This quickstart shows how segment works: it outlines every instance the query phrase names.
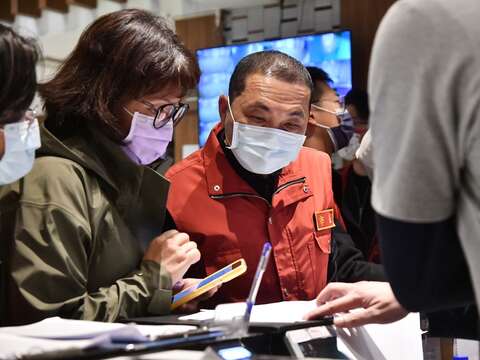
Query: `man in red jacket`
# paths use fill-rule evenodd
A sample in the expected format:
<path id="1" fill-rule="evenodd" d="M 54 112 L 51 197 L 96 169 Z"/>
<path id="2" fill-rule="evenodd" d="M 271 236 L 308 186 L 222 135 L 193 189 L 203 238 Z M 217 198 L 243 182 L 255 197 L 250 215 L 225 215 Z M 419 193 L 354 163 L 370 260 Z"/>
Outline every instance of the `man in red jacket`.
<path id="1" fill-rule="evenodd" d="M 196 276 L 206 276 L 240 258 L 245 258 L 248 268 L 246 274 L 224 285 L 212 300 L 213 304 L 246 300 L 263 244 L 268 241 L 272 244 L 273 250 L 257 299 L 259 303 L 280 301 L 313 299 L 331 278 L 347 281 L 365 279 L 383 279 L 382 268 L 363 262 L 359 251 L 350 249 L 349 256 L 341 255 L 331 258 L 332 247 L 332 232 L 337 231 L 341 236 L 345 236 L 332 194 L 330 157 L 325 153 L 302 147 L 310 111 L 312 80 L 302 64 L 288 55 L 273 50 L 251 54 L 240 61 L 231 76 L 228 96 L 219 97 L 220 122 L 212 131 L 204 147 L 170 169 L 166 175 L 172 181 L 167 206 L 178 229 L 188 233 L 201 251 L 203 261 L 191 268 L 190 273 Z"/>

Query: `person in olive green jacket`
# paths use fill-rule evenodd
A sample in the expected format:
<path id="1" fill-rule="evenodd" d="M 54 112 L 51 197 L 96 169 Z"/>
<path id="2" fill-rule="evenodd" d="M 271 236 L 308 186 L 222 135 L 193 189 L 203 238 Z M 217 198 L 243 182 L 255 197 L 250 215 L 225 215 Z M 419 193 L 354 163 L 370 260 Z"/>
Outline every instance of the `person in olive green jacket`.
<path id="1" fill-rule="evenodd" d="M 0 236 L 7 252 L 7 324 L 28 323 L 52 316 L 92 320 L 111 321 L 150 314 L 163 314 L 169 311 L 173 286 L 182 279 L 189 266 L 199 260 L 200 254 L 187 235 L 173 230 L 164 231 L 165 205 L 169 183 L 152 168 L 164 154 L 175 125 L 189 108 L 179 101 L 187 90 L 197 83 L 199 75 L 198 67 L 193 57 L 162 19 L 140 10 L 123 10 L 99 18 L 82 35 L 77 46 L 52 80 L 40 86 L 40 93 L 44 100 L 47 117 L 41 129 L 42 146 L 38 151 L 32 171 L 22 179 L 0 189 Z M 189 285 L 196 280 L 182 282 Z"/>
<path id="2" fill-rule="evenodd" d="M 33 39 L 29 39 L 19 35 L 10 27 L 0 24 L 0 141 L 0 186 L 14 182 L 22 177 L 31 170 L 35 156 L 35 151 L 40 145 L 40 136 L 38 122 L 35 118 L 34 112 L 28 109 L 34 97 L 37 84 L 35 66 L 41 52 Z M 6 289 L 5 282 L 7 270 L 5 261 L 6 255 L 0 237 L 0 320 L 5 318 L 5 311 Z"/>

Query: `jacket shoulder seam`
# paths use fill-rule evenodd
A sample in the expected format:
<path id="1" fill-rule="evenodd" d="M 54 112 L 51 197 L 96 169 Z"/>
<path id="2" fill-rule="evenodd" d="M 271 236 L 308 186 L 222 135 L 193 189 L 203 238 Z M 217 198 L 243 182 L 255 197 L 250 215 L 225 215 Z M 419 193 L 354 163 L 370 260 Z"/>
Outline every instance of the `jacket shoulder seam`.
<path id="1" fill-rule="evenodd" d="M 90 228 L 90 224 L 83 218 L 79 217 L 72 211 L 68 209 L 62 205 L 52 201 L 42 203 L 38 202 L 35 202 L 27 200 L 20 200 L 19 203 L 23 205 L 34 207 L 40 209 L 42 209 L 50 207 L 54 207 L 66 213 L 77 221 L 83 224 L 86 228 Z"/>
<path id="2" fill-rule="evenodd" d="M 167 178 L 171 178 L 184 171 L 185 171 L 194 166 L 203 164 L 202 163 L 202 158 L 198 157 L 200 158 L 188 159 L 187 159 L 178 164 L 175 165 L 167 171 L 166 176 Z"/>

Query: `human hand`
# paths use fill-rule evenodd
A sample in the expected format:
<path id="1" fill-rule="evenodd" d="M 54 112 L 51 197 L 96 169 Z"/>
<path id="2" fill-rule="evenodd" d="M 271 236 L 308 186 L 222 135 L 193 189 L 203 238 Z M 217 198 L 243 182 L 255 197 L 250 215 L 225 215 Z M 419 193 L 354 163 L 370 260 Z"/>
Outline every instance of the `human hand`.
<path id="1" fill-rule="evenodd" d="M 218 284 L 218 285 L 211 289 L 205 293 L 190 301 L 178 307 L 175 311 L 182 313 L 193 313 L 199 311 L 199 306 L 200 302 L 204 301 L 213 296 L 218 290 L 222 284 Z M 173 289 L 173 293 L 176 294 L 191 287 L 198 285 L 203 279 L 189 278 L 185 278 L 176 283 Z"/>
<path id="2" fill-rule="evenodd" d="M 355 283 L 331 283 L 321 291 L 317 298 L 318 307 L 305 316 L 305 320 L 312 320 L 321 317 L 341 313 L 345 313 L 334 318 L 334 324 L 338 327 L 355 327 L 371 323 L 390 323 L 401 319 L 407 315 L 408 311 L 403 308 L 398 302 L 395 297 L 389 283 L 383 282 L 363 281 Z M 357 311 L 349 312 L 348 311 L 357 308 L 362 308 Z"/>
<path id="3" fill-rule="evenodd" d="M 185 233 L 181 233 L 176 230 L 169 230 L 152 240 L 144 255 L 143 260 L 147 260 L 154 261 L 162 265 L 171 277 L 172 284 L 176 284 L 184 275 L 190 266 L 200 260 L 200 253 L 195 242 L 189 240 L 189 235 Z"/>

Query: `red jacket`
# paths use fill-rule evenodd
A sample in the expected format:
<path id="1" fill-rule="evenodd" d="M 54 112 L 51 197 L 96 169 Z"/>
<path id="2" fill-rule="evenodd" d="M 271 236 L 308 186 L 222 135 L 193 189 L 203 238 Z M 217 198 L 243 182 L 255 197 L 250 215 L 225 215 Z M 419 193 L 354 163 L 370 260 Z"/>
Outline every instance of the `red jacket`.
<path id="1" fill-rule="evenodd" d="M 313 299 L 326 284 L 331 236 L 331 229 L 320 229 L 319 218 L 315 213 L 326 215 L 323 211 L 335 208 L 332 191 L 330 158 L 327 154 L 308 148 L 302 148 L 297 159 L 281 170 L 277 189 L 272 198 L 272 204 L 257 194 L 243 179 L 239 177 L 226 158 L 216 136 L 222 128 L 218 125 L 210 135 L 204 147 L 169 169 L 166 175 L 171 182 L 167 206 L 179 230 L 190 234 L 192 240 L 196 242 L 202 255 L 200 263 L 192 267 L 189 276 L 202 277 L 212 273 L 242 257 L 246 260 L 248 268 L 247 273 L 236 279 L 223 285 L 212 300 L 214 304 L 228 302 L 244 301 L 248 294 L 263 245 L 268 240 L 274 248 L 257 297 L 257 303 L 273 302 L 285 300 L 302 300 Z"/>

